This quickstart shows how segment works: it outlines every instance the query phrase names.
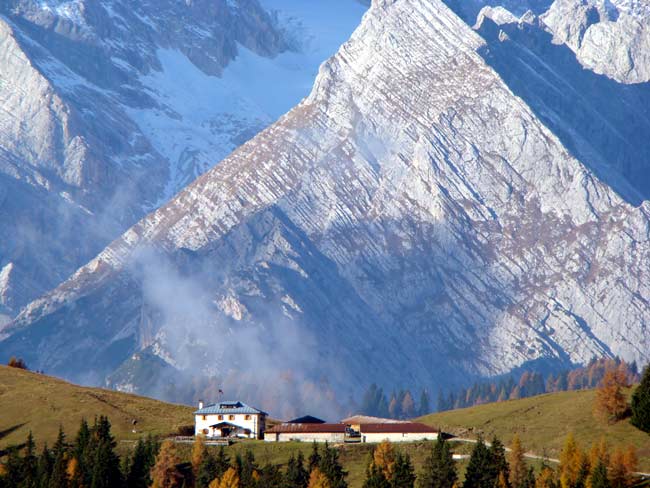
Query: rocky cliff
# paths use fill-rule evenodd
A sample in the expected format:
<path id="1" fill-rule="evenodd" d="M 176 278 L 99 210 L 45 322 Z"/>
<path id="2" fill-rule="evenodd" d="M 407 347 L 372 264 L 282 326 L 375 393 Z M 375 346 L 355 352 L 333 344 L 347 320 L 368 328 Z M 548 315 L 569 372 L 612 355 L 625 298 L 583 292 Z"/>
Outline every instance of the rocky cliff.
<path id="1" fill-rule="evenodd" d="M 147 349 L 173 368 L 232 379 L 246 377 L 264 386 L 266 378 L 292 378 L 291 384 L 331 385 L 341 393 L 375 381 L 388 386 L 449 385 L 475 375 L 499 374 L 532 362 L 584 362 L 593 356 L 612 355 L 648 362 L 650 307 L 650 208 L 621 169 L 596 150 L 575 151 L 551 123 L 555 118 L 514 90 L 493 49 L 491 30 L 475 32 L 439 0 L 376 0 L 352 38 L 321 69 L 310 97 L 124 234 L 58 288 L 30 304 L 6 330 L 0 353 L 20 352 L 30 363 L 75 379 L 103 378 L 137 351 Z M 508 32 L 492 20 L 498 42 L 507 42 Z M 573 141 L 593 140 L 576 128 Z"/>

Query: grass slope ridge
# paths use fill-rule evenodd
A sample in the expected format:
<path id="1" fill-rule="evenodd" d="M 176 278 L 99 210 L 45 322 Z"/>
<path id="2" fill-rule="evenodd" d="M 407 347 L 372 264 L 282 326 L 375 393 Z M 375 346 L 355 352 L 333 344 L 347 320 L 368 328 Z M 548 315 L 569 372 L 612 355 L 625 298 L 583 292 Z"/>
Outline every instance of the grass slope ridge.
<path id="1" fill-rule="evenodd" d="M 0 366 L 0 447 L 22 443 L 31 429 L 38 443 L 45 441 L 51 443 L 55 438 L 61 424 L 67 435 L 72 436 L 76 434 L 82 417 L 92 422 L 95 416 L 106 415 L 111 421 L 114 435 L 120 440 L 137 438 L 144 434 L 166 434 L 174 432 L 181 426 L 193 424 L 192 407 L 172 404 L 134 395 L 96 388 L 81 387 L 56 378 L 19 369 Z M 137 420 L 137 434 L 132 433 L 134 419 Z"/>
<path id="2" fill-rule="evenodd" d="M 646 472 L 650 471 L 650 436 L 634 427 L 626 420 L 610 425 L 601 422 L 595 419 L 592 412 L 595 398 L 595 390 L 584 390 L 546 394 L 518 400 L 511 400 L 433 414 L 422 417 L 421 421 L 431 426 L 440 427 L 461 437 L 473 438 L 480 434 L 488 440 L 495 434 L 508 445 L 516 432 L 518 433 L 526 449 L 538 454 L 546 453 L 550 458 L 557 458 L 568 433 L 572 431 L 582 447 L 588 449 L 592 443 L 604 436 L 611 448 L 632 445 L 636 447 L 639 458 L 639 468 Z"/>

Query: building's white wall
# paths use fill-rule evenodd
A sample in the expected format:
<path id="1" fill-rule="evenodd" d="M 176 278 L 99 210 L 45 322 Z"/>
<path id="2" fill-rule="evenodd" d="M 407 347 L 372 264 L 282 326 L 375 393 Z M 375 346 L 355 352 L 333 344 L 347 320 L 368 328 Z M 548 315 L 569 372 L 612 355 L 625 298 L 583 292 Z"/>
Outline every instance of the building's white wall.
<path id="1" fill-rule="evenodd" d="M 364 433 L 361 431 L 362 442 L 373 443 L 379 443 L 385 440 L 392 442 L 410 442 L 424 440 L 434 440 L 437 438 L 437 434 L 433 433 Z"/>
<path id="2" fill-rule="evenodd" d="M 278 434 L 272 433 L 265 433 L 264 440 L 268 442 L 288 442 L 292 441 L 309 442 L 314 442 L 325 443 L 323 442 L 335 443 L 344 442 L 345 438 L 345 433 L 282 433 Z"/>
<path id="3" fill-rule="evenodd" d="M 251 437 L 260 437 L 265 427 L 264 424 L 264 416 L 257 414 L 248 414 L 251 418 L 246 421 L 246 414 L 231 414 L 234 418 L 232 420 L 230 414 L 223 414 L 221 420 L 218 414 L 211 414 L 205 416 L 199 415 L 195 415 L 195 435 L 204 434 L 204 429 L 208 430 L 208 436 L 213 436 L 214 433 L 210 426 L 223 422 L 227 422 L 246 429 L 250 429 L 251 433 Z"/>

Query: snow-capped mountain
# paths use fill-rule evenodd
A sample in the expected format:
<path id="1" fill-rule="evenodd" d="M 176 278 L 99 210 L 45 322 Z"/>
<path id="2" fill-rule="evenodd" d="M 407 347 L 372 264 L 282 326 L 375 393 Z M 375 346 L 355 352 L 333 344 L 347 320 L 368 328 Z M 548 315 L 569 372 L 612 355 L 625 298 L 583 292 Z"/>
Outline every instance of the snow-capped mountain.
<path id="1" fill-rule="evenodd" d="M 320 63 L 329 57 L 356 27 L 366 7 L 355 0 L 312 1 L 312 11 L 277 0 L 172 0 L 135 2 L 124 0 L 11 0 L 0 3 L 0 227 L 0 317 L 17 313 L 22 306 L 64 280 L 142 216 L 165 201 L 240 145 L 307 96 Z"/>
<path id="2" fill-rule="evenodd" d="M 580 88 L 587 80 L 568 76 L 579 62 L 574 53 L 553 59 L 526 92 L 516 76 L 544 63 L 544 49 L 555 49 L 550 33 L 503 10 L 496 20 L 485 14 L 475 31 L 439 0 L 376 0 L 351 38 L 319 71 L 311 96 L 125 233 L 58 288 L 30 304 L 7 329 L 0 354 L 18 353 L 35 366 L 79 380 L 100 380 L 143 349 L 176 369 L 217 376 L 232 384 L 251 383 L 275 391 L 278 377 L 307 388 L 302 400 L 326 384 L 346 393 L 374 381 L 387 386 L 445 386 L 475 375 L 499 374 L 532 362 L 584 362 L 593 356 L 616 355 L 645 363 L 650 359 L 650 207 L 627 169 L 645 167 L 648 159 L 618 164 L 594 137 L 616 134 L 613 125 L 626 108 L 590 106 L 588 97 L 579 102 L 575 113 L 549 100 L 559 91 Z M 629 119 L 637 122 L 638 140 L 648 135 L 647 112 L 628 106 Z M 573 125 L 595 113 L 601 118 L 585 129 Z M 539 52 L 526 50 L 527 34 Z M 511 66 L 501 57 L 512 52 Z"/>

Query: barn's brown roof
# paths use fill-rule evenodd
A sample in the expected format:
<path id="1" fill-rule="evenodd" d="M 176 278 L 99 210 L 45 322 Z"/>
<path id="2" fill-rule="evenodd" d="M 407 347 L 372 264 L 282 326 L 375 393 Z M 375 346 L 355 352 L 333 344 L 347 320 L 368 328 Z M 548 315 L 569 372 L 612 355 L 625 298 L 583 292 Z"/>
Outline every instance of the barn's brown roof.
<path id="1" fill-rule="evenodd" d="M 438 432 L 436 429 L 421 423 L 406 422 L 402 423 L 383 423 L 361 424 L 360 427 L 361 433 L 426 433 L 437 434 Z"/>
<path id="2" fill-rule="evenodd" d="M 346 433 L 346 425 L 342 424 L 329 424 L 325 423 L 321 424 L 293 423 L 282 423 L 284 424 L 279 424 L 267 430 L 266 433 Z"/>

